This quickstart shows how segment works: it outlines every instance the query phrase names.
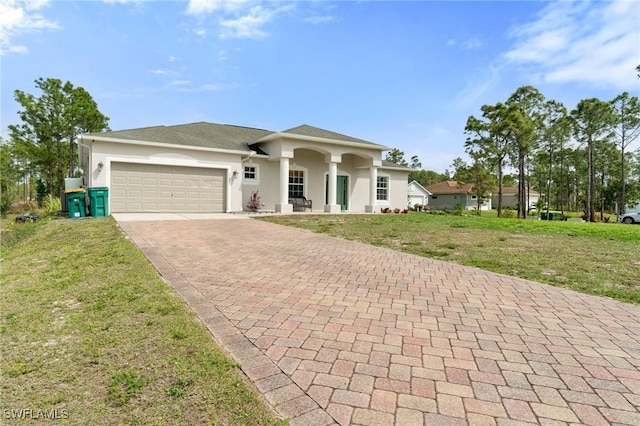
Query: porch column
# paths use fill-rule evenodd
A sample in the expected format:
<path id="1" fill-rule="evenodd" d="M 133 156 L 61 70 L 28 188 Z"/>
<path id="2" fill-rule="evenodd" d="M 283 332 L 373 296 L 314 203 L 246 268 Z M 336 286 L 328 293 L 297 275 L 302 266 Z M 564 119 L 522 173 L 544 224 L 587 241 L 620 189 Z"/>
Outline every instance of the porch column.
<path id="1" fill-rule="evenodd" d="M 328 186 L 328 203 L 324 207 L 324 211 L 330 213 L 337 213 L 341 211 L 340 206 L 336 204 L 337 172 L 337 162 L 331 161 L 329 163 Z"/>
<path id="2" fill-rule="evenodd" d="M 276 212 L 283 213 L 290 213 L 293 211 L 293 207 L 288 201 L 289 170 L 289 158 L 285 157 L 280 157 L 280 177 L 279 181 L 280 199 L 280 203 L 276 203 Z"/>
<path id="3" fill-rule="evenodd" d="M 377 201 L 377 167 L 373 166 L 369 168 L 370 174 L 370 184 L 369 205 L 365 205 L 365 212 L 372 213 L 377 213 L 378 209 L 376 205 Z"/>

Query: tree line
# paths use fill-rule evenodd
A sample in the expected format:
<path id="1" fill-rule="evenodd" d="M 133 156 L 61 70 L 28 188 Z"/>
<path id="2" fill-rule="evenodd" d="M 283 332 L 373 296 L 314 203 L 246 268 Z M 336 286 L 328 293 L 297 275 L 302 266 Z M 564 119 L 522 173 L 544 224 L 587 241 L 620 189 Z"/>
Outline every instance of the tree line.
<path id="1" fill-rule="evenodd" d="M 2 195 L 1 210 L 4 214 L 11 204 L 24 196 L 25 201 L 31 198 L 34 185 L 39 199 L 48 193 L 58 196 L 64 188 L 64 178 L 81 175 L 77 159 L 76 136 L 83 133 L 99 132 L 108 129 L 109 118 L 100 112 L 96 103 L 90 94 L 83 88 L 55 78 L 39 78 L 34 83 L 40 94 L 35 95 L 18 90 L 14 90 L 14 99 L 22 107 L 18 114 L 21 123 L 8 126 L 9 140 L 0 140 L 1 159 L 0 164 L 0 188 Z"/>
<path id="2" fill-rule="evenodd" d="M 497 190 L 497 216 L 502 216 L 503 186 L 518 186 L 518 218 L 526 218 L 529 206 L 528 194 L 531 189 L 542 194 L 547 211 L 553 206 L 557 210 L 584 211 L 589 221 L 596 221 L 596 210 L 602 215 L 606 212 L 624 213 L 626 206 L 640 201 L 640 149 L 630 150 L 640 133 L 640 100 L 626 91 L 612 99 L 604 101 L 596 98 L 582 99 L 571 112 L 560 102 L 548 99 L 537 89 L 531 86 L 524 86 L 517 89 L 506 101 L 482 106 L 480 116 L 469 116 L 464 129 L 466 137 L 464 146 L 472 164 L 467 164 L 460 158 L 453 160 L 453 175 L 448 171 L 441 175 L 431 171 L 411 172 L 409 179 L 428 185 L 435 182 L 423 178 L 450 179 L 473 184 L 480 195 Z M 391 150 L 386 159 L 416 168 L 420 163 L 415 155 L 410 166 L 403 158 L 404 154 L 398 150 Z M 514 170 L 515 176 L 507 174 L 508 170 Z"/>

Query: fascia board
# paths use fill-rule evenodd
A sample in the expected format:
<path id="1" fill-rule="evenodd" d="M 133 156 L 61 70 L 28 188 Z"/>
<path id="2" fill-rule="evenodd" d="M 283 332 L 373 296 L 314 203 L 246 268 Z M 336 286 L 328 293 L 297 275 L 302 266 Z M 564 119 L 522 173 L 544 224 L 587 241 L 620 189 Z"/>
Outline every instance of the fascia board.
<path id="1" fill-rule="evenodd" d="M 173 144 L 156 142 L 145 141 L 125 139 L 102 137 L 94 137 L 88 138 L 82 137 L 83 142 L 85 141 L 89 141 L 93 142 L 98 141 L 113 143 L 130 144 L 163 148 L 182 149 L 196 151 L 215 152 L 229 154 L 248 155 L 250 151 L 249 149 L 245 150 L 231 150 L 198 146 Z M 258 154 L 253 154 L 251 158 L 269 158 L 269 156 Z"/>
<path id="2" fill-rule="evenodd" d="M 305 141 L 322 143 L 342 146 L 346 146 L 362 148 L 379 151 L 389 151 L 391 148 L 382 145 L 374 144 L 366 144 L 362 143 L 323 138 L 318 137 L 277 132 L 268 135 L 258 140 L 257 142 L 268 142 L 283 138 Z"/>

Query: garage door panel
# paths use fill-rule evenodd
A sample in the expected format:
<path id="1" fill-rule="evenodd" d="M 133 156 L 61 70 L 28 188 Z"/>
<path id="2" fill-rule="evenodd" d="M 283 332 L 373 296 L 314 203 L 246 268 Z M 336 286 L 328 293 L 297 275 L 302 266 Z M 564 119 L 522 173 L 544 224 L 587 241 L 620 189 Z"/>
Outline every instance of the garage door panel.
<path id="1" fill-rule="evenodd" d="M 111 206 L 113 212 L 225 212 L 225 189 L 226 171 L 222 169 L 214 169 L 128 163 L 121 163 L 113 162 L 111 166 Z"/>

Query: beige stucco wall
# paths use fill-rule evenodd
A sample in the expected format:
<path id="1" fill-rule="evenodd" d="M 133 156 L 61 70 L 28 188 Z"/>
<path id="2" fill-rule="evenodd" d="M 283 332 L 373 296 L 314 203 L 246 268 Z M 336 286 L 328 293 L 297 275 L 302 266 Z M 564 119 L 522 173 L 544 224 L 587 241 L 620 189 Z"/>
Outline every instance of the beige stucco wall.
<path id="1" fill-rule="evenodd" d="M 269 159 L 259 156 L 249 158 L 238 153 L 229 153 L 176 146 L 165 146 L 157 144 L 138 144 L 84 139 L 81 155 L 86 183 L 90 187 L 109 187 L 111 182 L 111 163 L 118 162 L 223 169 L 227 174 L 226 203 L 228 213 L 245 210 L 252 191 L 259 190 L 263 210 L 274 211 L 280 199 L 280 157 L 274 157 L 273 150 L 288 157 L 290 170 L 300 169 L 305 171 L 305 196 L 313 202 L 313 211 L 323 212 L 326 198 L 326 181 L 329 170 L 329 160 L 337 163 L 338 175 L 349 176 L 349 195 L 348 212 L 365 212 L 365 208 L 370 202 L 370 167 L 380 163 L 381 151 L 334 145 L 323 145 L 319 143 L 294 141 L 277 141 L 264 149 L 273 157 Z M 407 172 L 378 168 L 378 175 L 389 176 L 389 201 L 377 201 L 378 207 L 407 208 Z M 244 165 L 255 164 L 258 169 L 258 179 L 254 181 L 244 181 Z M 103 170 L 98 170 L 98 163 L 104 164 Z M 234 178 L 233 171 L 238 171 L 238 176 Z"/>
<path id="2" fill-rule="evenodd" d="M 85 180 L 88 187 L 109 187 L 111 180 L 111 162 L 118 162 L 180 166 L 222 169 L 227 171 L 226 207 L 228 212 L 242 211 L 242 197 L 240 155 L 198 150 L 183 149 L 179 147 L 169 147 L 154 145 L 139 145 L 99 141 L 84 141 L 83 143 L 92 145 L 91 153 L 85 171 Z M 233 170 L 237 170 L 239 174 L 237 178 L 232 177 Z M 100 172 L 98 165 L 101 161 L 104 166 Z"/>
<path id="3" fill-rule="evenodd" d="M 305 178 L 305 197 L 313 202 L 313 211 L 323 212 L 326 198 L 326 181 L 329 170 L 324 154 L 310 149 L 295 149 L 294 157 L 289 159 L 289 170 L 303 170 Z M 280 160 L 252 159 L 243 163 L 240 173 L 243 177 L 244 166 L 252 164 L 258 167 L 259 179 L 255 181 L 242 181 L 242 204 L 245 208 L 253 190 L 258 190 L 263 204 L 262 209 L 268 211 L 275 210 L 276 205 L 279 201 L 279 176 Z M 369 185 L 370 169 L 362 158 L 352 154 L 344 154 L 337 166 L 339 176 L 348 176 L 349 185 L 348 202 L 348 211 L 365 213 L 365 206 L 369 204 Z M 390 182 L 390 201 L 378 201 L 378 206 L 404 209 L 407 205 L 407 172 L 378 169 L 379 175 L 389 176 Z"/>

